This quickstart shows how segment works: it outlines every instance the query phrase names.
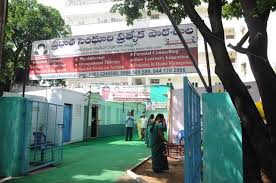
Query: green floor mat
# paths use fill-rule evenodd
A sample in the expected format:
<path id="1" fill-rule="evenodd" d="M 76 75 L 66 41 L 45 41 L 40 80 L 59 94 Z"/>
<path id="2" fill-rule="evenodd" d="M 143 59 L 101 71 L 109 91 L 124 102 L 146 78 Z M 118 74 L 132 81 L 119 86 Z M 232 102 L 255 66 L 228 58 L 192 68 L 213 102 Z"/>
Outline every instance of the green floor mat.
<path id="1" fill-rule="evenodd" d="M 145 146 L 144 142 L 140 141 L 124 141 L 124 137 L 110 137 L 108 138 L 100 138 L 93 140 L 68 145 L 64 146 L 64 158 L 62 163 L 56 167 L 31 175 L 9 181 L 12 183 L 38 183 L 42 182 L 47 183 L 95 183 L 93 182 L 102 183 L 108 183 L 116 181 L 119 177 L 123 175 L 127 169 L 133 166 L 145 158 L 150 155 L 150 149 Z"/>

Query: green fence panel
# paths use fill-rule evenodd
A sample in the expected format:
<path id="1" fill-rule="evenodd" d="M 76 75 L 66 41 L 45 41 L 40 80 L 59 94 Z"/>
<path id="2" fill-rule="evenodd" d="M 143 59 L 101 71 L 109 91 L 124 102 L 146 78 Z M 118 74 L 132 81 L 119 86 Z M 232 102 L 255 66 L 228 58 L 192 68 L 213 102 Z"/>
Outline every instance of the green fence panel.
<path id="1" fill-rule="evenodd" d="M 29 111 L 28 108 L 32 106 L 32 105 L 22 98 L 18 97 L 0 97 L 0 126 L 1 124 L 0 133 L 0 146 L 1 144 L 0 153 L 1 160 L 0 163 L 0 176 L 16 176 L 24 174 L 28 168 L 26 162 L 27 157 L 29 152 L 24 152 L 25 140 L 23 137 L 30 134 L 29 128 L 25 125 L 27 120 L 31 120 L 31 107 Z"/>
<path id="2" fill-rule="evenodd" d="M 203 116 L 203 172 L 204 176 L 203 181 L 205 183 L 243 183 L 243 178 L 242 139 L 240 121 L 234 106 L 232 102 L 228 93 L 212 93 L 210 94 L 203 94 L 202 98 Z"/>
<path id="3" fill-rule="evenodd" d="M 155 86 L 150 86 L 150 98 L 151 102 L 156 102 L 163 103 L 168 101 L 168 94 L 171 88 L 170 86 L 157 85 Z"/>

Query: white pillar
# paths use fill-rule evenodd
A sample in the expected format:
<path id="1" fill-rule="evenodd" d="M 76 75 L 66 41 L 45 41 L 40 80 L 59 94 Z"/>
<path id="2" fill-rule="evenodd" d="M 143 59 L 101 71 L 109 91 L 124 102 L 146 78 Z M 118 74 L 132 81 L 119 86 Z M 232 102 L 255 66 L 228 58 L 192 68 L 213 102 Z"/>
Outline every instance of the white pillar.
<path id="1" fill-rule="evenodd" d="M 145 80 L 146 78 L 145 85 L 150 85 L 150 78 L 146 77 Z"/>
<path id="2" fill-rule="evenodd" d="M 132 85 L 133 77 L 128 77 L 128 85 L 131 86 Z"/>

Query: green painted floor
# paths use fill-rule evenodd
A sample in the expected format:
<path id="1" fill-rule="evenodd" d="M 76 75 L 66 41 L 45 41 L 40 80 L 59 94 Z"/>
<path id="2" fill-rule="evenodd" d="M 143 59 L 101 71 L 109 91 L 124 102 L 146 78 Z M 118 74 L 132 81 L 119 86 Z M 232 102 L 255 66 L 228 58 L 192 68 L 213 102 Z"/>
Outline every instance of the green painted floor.
<path id="1" fill-rule="evenodd" d="M 110 137 L 108 138 L 100 138 L 93 140 L 67 145 L 64 148 L 64 156 L 63 163 L 55 168 L 50 169 L 21 178 L 8 181 L 11 183 L 79 183 L 108 183 L 116 181 L 120 176 L 124 175 L 125 171 L 150 155 L 150 149 L 145 146 L 144 142 L 138 141 L 124 141 L 124 137 Z"/>

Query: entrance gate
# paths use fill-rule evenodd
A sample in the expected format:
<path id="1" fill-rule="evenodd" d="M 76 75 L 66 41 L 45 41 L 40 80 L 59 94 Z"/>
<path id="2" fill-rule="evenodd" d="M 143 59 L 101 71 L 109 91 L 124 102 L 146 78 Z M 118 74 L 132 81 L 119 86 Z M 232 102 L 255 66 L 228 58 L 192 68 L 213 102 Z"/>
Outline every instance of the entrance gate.
<path id="1" fill-rule="evenodd" d="M 62 105 L 53 104 L 40 101 L 34 101 L 19 97 L 0 97 L 0 114 L 1 120 L 0 137 L 0 143 L 5 148 L 0 148 L 0 155 L 1 159 L 0 164 L 0 177 L 16 176 L 20 176 L 37 169 L 51 165 L 55 165 L 61 162 L 63 154 L 62 143 L 62 134 L 63 118 L 64 106 Z"/>
<path id="2" fill-rule="evenodd" d="M 25 171 L 32 171 L 44 167 L 57 164 L 61 162 L 63 157 L 63 146 L 62 148 L 63 132 L 62 128 L 64 125 L 64 111 L 65 109 L 63 105 L 49 103 L 38 101 L 24 100 L 30 104 L 32 108 L 26 107 L 26 112 L 30 112 L 32 116 L 30 121 L 25 120 L 24 129 L 25 127 L 25 131 L 29 131 L 24 134 L 24 143 L 25 147 L 24 151 L 21 151 L 22 154 L 27 154 L 26 162 L 28 169 Z"/>
<path id="3" fill-rule="evenodd" d="M 184 155 L 184 177 L 185 183 L 200 183 L 201 177 L 202 154 L 201 151 L 201 126 L 200 103 L 200 97 L 194 88 L 188 80 L 187 77 L 184 77 L 184 119 L 185 140 Z"/>

